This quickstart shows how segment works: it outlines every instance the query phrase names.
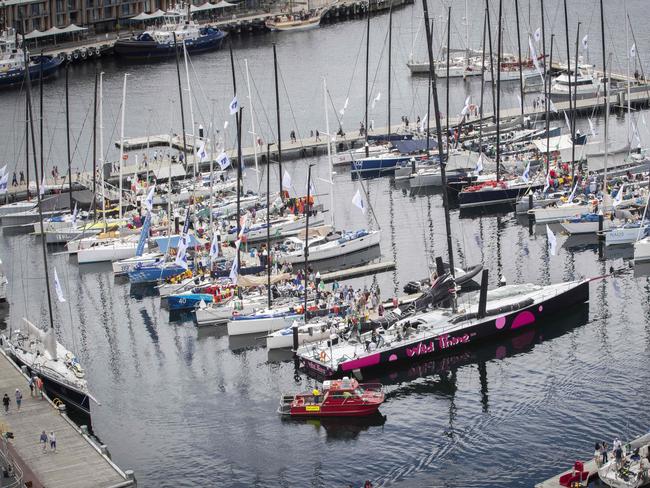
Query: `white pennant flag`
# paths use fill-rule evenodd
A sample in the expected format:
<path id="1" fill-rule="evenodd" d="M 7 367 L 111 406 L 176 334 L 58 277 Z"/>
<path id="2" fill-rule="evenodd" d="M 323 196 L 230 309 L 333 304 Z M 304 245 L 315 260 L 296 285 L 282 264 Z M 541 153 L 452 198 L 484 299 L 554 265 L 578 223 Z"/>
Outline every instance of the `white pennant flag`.
<path id="1" fill-rule="evenodd" d="M 465 103 L 460 115 L 463 116 L 465 116 L 469 111 L 471 96 L 467 96 Z"/>
<path id="2" fill-rule="evenodd" d="M 210 253 L 211 261 L 213 262 L 218 258 L 219 254 L 219 236 L 218 232 L 214 231 L 210 249 Z"/>
<path id="3" fill-rule="evenodd" d="M 207 152 L 205 148 L 205 142 L 203 141 L 202 140 L 196 154 L 200 161 L 200 162 L 204 162 L 207 160 L 208 156 Z"/>
<path id="4" fill-rule="evenodd" d="M 54 286 L 56 294 L 58 299 L 60 303 L 66 302 L 60 282 L 58 276 L 56 269 L 55 267 L 54 269 Z"/>
<path id="5" fill-rule="evenodd" d="M 591 118 L 588 118 L 588 121 L 590 129 L 591 135 L 594 137 L 596 137 L 596 134 L 592 119 L 591 121 Z"/>
<path id="6" fill-rule="evenodd" d="M 582 40 L 582 46 L 585 51 L 588 50 L 588 35 L 585 35 Z"/>
<path id="7" fill-rule="evenodd" d="M 45 193 L 45 176 L 43 175 L 40 187 L 39 195 L 42 197 Z"/>
<path id="8" fill-rule="evenodd" d="M 553 102 L 550 98 L 548 98 L 549 106 L 550 110 L 555 113 L 558 113 L 558 111 L 555 106 Z"/>
<path id="9" fill-rule="evenodd" d="M 366 207 L 365 202 L 361 194 L 360 189 L 357 189 L 357 191 L 354 196 L 352 200 L 352 203 L 361 210 L 364 215 L 365 215 L 367 211 Z"/>
<path id="10" fill-rule="evenodd" d="M 421 121 L 420 127 L 420 131 L 423 132 L 425 131 L 426 127 L 427 115 L 429 114 L 425 114 Z"/>
<path id="11" fill-rule="evenodd" d="M 483 171 L 483 161 L 484 157 L 483 153 L 481 153 L 477 161 L 475 169 L 475 173 L 478 174 Z"/>
<path id="12" fill-rule="evenodd" d="M 343 116 L 345 112 L 345 111 L 348 107 L 349 102 L 349 98 L 350 97 L 346 98 L 343 108 L 339 110 L 340 115 Z"/>
<path id="13" fill-rule="evenodd" d="M 621 203 L 623 199 L 624 193 L 625 184 L 623 184 L 619 189 L 616 195 L 614 202 L 613 201 L 613 206 L 616 207 Z"/>
<path id="14" fill-rule="evenodd" d="M 240 254 L 236 253 L 232 263 L 232 266 L 230 271 L 229 276 L 230 279 L 233 284 L 237 284 L 238 277 L 239 271 L 239 262 L 238 258 Z M 240 246 L 235 246 L 238 247 Z"/>
<path id="15" fill-rule="evenodd" d="M 534 38 L 537 43 L 538 43 L 541 41 L 542 35 L 541 28 L 537 28 L 534 34 Z"/>
<path id="16" fill-rule="evenodd" d="M 292 186 L 292 179 L 289 173 L 285 170 L 283 175 L 282 178 L 282 187 L 283 189 L 288 191 Z"/>
<path id="17" fill-rule="evenodd" d="M 634 58 L 636 54 L 636 44 L 633 44 L 630 50 L 630 58 Z"/>
<path id="18" fill-rule="evenodd" d="M 381 97 L 381 93 L 379 91 L 377 95 L 374 99 L 372 103 L 372 107 L 373 109 L 375 108 L 375 104 L 379 101 L 380 101 Z"/>
<path id="19" fill-rule="evenodd" d="M 222 170 L 224 170 L 229 167 L 231 163 L 226 153 L 222 152 L 217 158 L 217 162 Z"/>
<path id="20" fill-rule="evenodd" d="M 239 108 L 238 100 L 236 96 L 235 96 L 231 102 L 229 106 L 230 115 L 233 115 L 237 113 Z"/>
<path id="21" fill-rule="evenodd" d="M 565 120 L 568 130 L 571 131 L 571 125 L 566 111 L 562 112 L 564 113 Z"/>
<path id="22" fill-rule="evenodd" d="M 528 182 L 529 181 L 530 167 L 530 161 L 528 161 L 527 165 L 522 175 L 522 180 L 523 178 L 524 182 Z"/>
<path id="23" fill-rule="evenodd" d="M 180 237 L 179 241 L 176 258 L 175 259 L 175 264 L 187 270 L 188 269 L 187 258 L 186 252 L 188 247 L 188 237 L 184 234 Z"/>
<path id="24" fill-rule="evenodd" d="M 557 240 L 555 235 L 547 224 L 546 226 L 548 243 L 548 247 L 550 255 L 554 256 L 556 253 Z"/>
<path id="25" fill-rule="evenodd" d="M 229 121 L 226 120 L 224 123 L 224 130 L 226 130 L 229 125 Z"/>
<path id="26" fill-rule="evenodd" d="M 77 202 L 75 202 L 75 205 L 74 210 L 72 216 L 72 225 L 75 230 L 77 227 L 77 217 L 78 213 Z"/>
<path id="27" fill-rule="evenodd" d="M 539 62 L 535 47 L 532 40 L 529 36 L 529 43 L 530 55 L 535 68 L 538 73 L 542 79 L 543 81 L 544 79 L 544 72 L 543 72 Z"/>
<path id="28" fill-rule="evenodd" d="M 575 196 L 578 186 L 578 182 L 576 182 L 570 195 L 568 199 L 568 203 L 570 203 L 574 200 Z"/>
<path id="29" fill-rule="evenodd" d="M 153 208 L 153 201 L 155 189 L 155 185 L 152 185 L 149 191 L 145 200 L 145 205 L 148 211 L 151 212 Z"/>
<path id="30" fill-rule="evenodd" d="M 547 173 L 546 178 L 546 183 L 543 189 L 543 193 L 546 193 L 550 187 L 552 182 L 551 181 L 550 173 Z"/>

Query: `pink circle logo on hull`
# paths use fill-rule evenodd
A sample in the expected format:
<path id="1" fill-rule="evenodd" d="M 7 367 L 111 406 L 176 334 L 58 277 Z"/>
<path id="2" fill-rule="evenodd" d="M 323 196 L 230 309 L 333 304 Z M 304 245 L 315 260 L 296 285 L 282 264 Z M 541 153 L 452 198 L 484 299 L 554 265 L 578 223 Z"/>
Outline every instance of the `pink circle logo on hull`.
<path id="1" fill-rule="evenodd" d="M 534 323 L 536 319 L 533 313 L 529 311 L 521 311 L 515 318 L 512 324 L 511 328 L 512 330 Z"/>
<path id="2" fill-rule="evenodd" d="M 506 323 L 506 321 L 505 317 L 501 316 L 503 317 L 498 317 L 495 322 L 495 325 L 498 330 L 503 329 Z"/>
<path id="3" fill-rule="evenodd" d="M 391 354 L 389 357 L 389 361 L 396 361 L 398 358 L 396 354 Z"/>

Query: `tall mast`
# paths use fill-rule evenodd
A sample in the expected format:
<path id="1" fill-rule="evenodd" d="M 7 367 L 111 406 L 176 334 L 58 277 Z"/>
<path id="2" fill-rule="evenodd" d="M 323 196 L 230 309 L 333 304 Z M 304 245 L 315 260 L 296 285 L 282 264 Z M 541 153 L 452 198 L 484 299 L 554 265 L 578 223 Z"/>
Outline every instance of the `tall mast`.
<path id="1" fill-rule="evenodd" d="M 255 127 L 253 107 L 250 85 L 249 75 L 249 71 L 247 59 L 244 60 L 245 63 L 246 77 L 248 93 L 248 98 L 250 113 L 251 122 L 251 126 L 252 144 L 254 152 L 254 160 L 256 176 L 257 188 L 259 192 L 260 182 L 260 175 L 258 165 L 258 159 L 257 144 Z"/>
<path id="2" fill-rule="evenodd" d="M 26 140 L 25 149 L 25 156 L 26 178 L 26 188 L 27 200 L 30 200 L 30 192 L 29 187 L 30 175 L 29 164 L 30 160 L 29 151 L 30 123 L 30 119 L 29 100 L 28 95 L 26 90 L 25 97 L 25 142 Z M 28 74 L 26 72 L 25 77 L 25 84 L 30 83 Z M 27 55 L 25 49 L 22 50 Z"/>
<path id="3" fill-rule="evenodd" d="M 186 134 L 184 114 L 183 101 L 183 95 L 181 79 L 180 70 L 179 54 L 176 33 L 174 32 L 173 34 L 176 63 L 177 79 L 179 92 L 182 133 L 183 148 L 181 153 L 185 159 L 187 147 L 186 138 Z M 187 161 L 184 161 L 185 165 L 184 165 L 187 171 Z M 171 160 L 169 164 L 171 165 Z"/>
<path id="4" fill-rule="evenodd" d="M 31 94 L 31 82 L 29 72 L 29 58 L 26 49 L 24 35 L 23 36 L 23 43 L 24 65 L 26 81 L 26 104 L 29 123 L 31 130 L 31 138 L 36 186 L 37 206 L 39 214 L 40 226 L 41 233 L 44 237 L 44 229 L 42 207 L 40 191 L 40 184 L 38 172 L 38 162 L 36 158 L 36 148 L 32 115 Z M 54 330 L 53 312 L 50 288 L 46 244 L 46 238 L 41 239 L 44 266 L 44 271 L 46 283 L 46 291 L 50 324 L 50 328 Z M 29 147 L 29 140 L 27 137 L 26 142 L 27 149 Z"/>
<path id="5" fill-rule="evenodd" d="M 327 89 L 326 80 L 324 77 L 323 81 L 324 107 L 326 127 L 327 146 L 329 169 L 330 197 L 330 214 L 332 229 L 335 225 L 334 214 L 334 193 L 333 170 L 333 166 L 331 150 L 331 140 L 328 111 L 327 96 Z"/>
<path id="6" fill-rule="evenodd" d="M 628 154 L 631 150 L 631 144 L 632 138 L 631 134 L 632 130 L 631 105 L 630 66 L 630 62 L 631 52 L 629 44 L 629 30 L 628 17 L 627 0 L 624 0 L 625 22 L 626 48 L 627 72 L 627 112 L 627 130 Z"/>
<path id="7" fill-rule="evenodd" d="M 392 19 L 393 15 L 392 4 L 392 0 L 391 1 L 389 11 L 389 20 L 388 43 L 388 92 L 387 99 L 388 109 L 387 113 L 388 131 L 389 140 L 390 140 L 391 128 L 391 88 L 392 54 Z"/>
<path id="8" fill-rule="evenodd" d="M 98 86 L 98 74 L 96 70 L 95 74 L 94 85 L 93 110 L 93 130 L 92 139 L 93 149 L 92 147 L 93 155 L 93 199 L 94 203 L 93 207 L 95 219 L 96 220 L 97 211 L 96 213 L 97 205 L 96 203 L 97 199 L 96 186 L 97 164 L 97 108 Z"/>
<path id="9" fill-rule="evenodd" d="M 572 179 L 575 175 L 575 155 L 576 143 L 575 139 L 576 135 L 576 120 L 577 114 L 576 103 L 577 97 L 576 90 L 574 90 L 574 98 L 572 108 L 571 126 L 572 146 Z M 578 63 L 578 52 L 580 40 L 580 28 L 581 22 L 578 22 L 576 34 L 575 59 L 575 64 L 576 82 L 577 80 L 577 75 L 579 66 Z"/>
<path id="10" fill-rule="evenodd" d="M 73 207 L 72 180 L 71 162 L 70 131 L 70 121 L 69 98 L 69 63 L 66 63 L 65 70 L 65 101 L 66 123 L 66 135 L 67 157 L 68 170 L 69 190 L 69 202 L 70 210 L 72 213 Z"/>
<path id="11" fill-rule="evenodd" d="M 572 89 L 571 72 L 570 51 L 570 46 L 568 24 L 568 18 L 567 1 L 563 0 L 564 8 L 565 32 L 567 65 L 568 81 L 569 111 L 572 117 L 573 116 L 573 112 L 572 108 L 573 104 Z M 571 123 L 569 128 L 571 132 L 572 140 L 572 161 L 571 163 L 573 168 L 575 163 L 573 151 L 575 147 L 574 137 L 572 128 L 574 123 Z M 577 81 L 577 70 L 574 74 L 574 80 Z M 573 169 L 572 173 L 573 176 Z"/>
<path id="12" fill-rule="evenodd" d="M 365 80 L 365 123 L 364 133 L 365 145 L 365 156 L 368 157 L 369 156 L 368 135 L 368 104 L 369 92 L 368 94 L 369 86 L 369 46 L 370 24 L 370 12 L 368 9 L 367 16 L 366 39 L 366 47 Z"/>
<path id="13" fill-rule="evenodd" d="M 104 180 L 104 159 L 103 120 L 103 72 L 100 72 L 99 77 L 99 151 L 100 173 L 102 208 L 102 218 L 105 223 L 105 203 Z"/>
<path id="14" fill-rule="evenodd" d="M 483 128 L 484 106 L 484 95 L 485 89 L 484 85 L 485 77 L 485 62 L 486 34 L 488 18 L 488 10 L 485 8 L 484 23 L 483 27 L 482 44 L 481 76 L 481 86 L 480 105 L 479 109 L 480 113 L 479 130 L 479 158 L 483 153 Z"/>
<path id="15" fill-rule="evenodd" d="M 500 66 L 501 60 L 502 38 L 502 0 L 499 0 L 498 26 L 497 55 L 497 72 L 496 95 L 496 178 L 498 182 L 500 178 L 500 93 L 501 71 Z"/>
<path id="16" fill-rule="evenodd" d="M 39 122 L 40 154 L 40 171 L 43 176 L 45 171 L 44 166 L 44 111 L 43 84 L 43 63 L 41 62 L 39 64 L 39 96 L 40 100 L 39 109 Z M 41 51 L 41 60 L 43 59 L 43 51 Z"/>
<path id="17" fill-rule="evenodd" d="M 284 201 L 284 197 L 282 181 L 283 178 L 282 169 L 281 128 L 280 111 L 279 86 L 278 81 L 278 69 L 276 45 L 277 44 L 273 43 L 273 52 L 274 70 L 275 86 L 276 108 L 277 139 L 278 155 L 278 161 L 280 193 L 281 200 Z M 267 165 L 271 164 L 269 159 Z"/>
<path id="18" fill-rule="evenodd" d="M 242 175 L 241 135 L 241 123 L 242 111 L 240 107 L 235 115 L 236 117 L 237 153 L 237 190 L 236 210 L 237 232 L 237 240 L 241 232 L 241 189 L 242 183 L 241 179 Z M 234 57 L 232 47 L 232 43 L 229 43 L 229 50 L 230 56 L 232 77 L 234 98 L 238 97 L 237 96 L 236 74 L 235 72 Z M 237 262 L 239 267 L 241 268 L 241 263 L 240 259 L 241 253 L 241 247 L 240 244 L 237 248 Z"/>
<path id="19" fill-rule="evenodd" d="M 267 208 L 266 217 L 266 236 L 267 258 L 266 266 L 267 268 L 267 294 L 268 308 L 270 309 L 272 305 L 271 280 L 271 258 L 270 235 L 270 229 L 271 225 L 270 216 L 270 156 L 271 158 L 270 148 L 274 143 L 267 143 L 267 157 L 266 180 L 266 204 Z"/>
<path id="20" fill-rule="evenodd" d="M 188 65 L 188 55 L 185 43 L 183 42 L 184 65 L 185 69 L 188 96 L 190 113 L 190 121 L 191 125 L 193 148 L 192 146 L 193 169 L 195 177 L 198 173 L 198 163 L 196 157 L 196 141 L 195 122 L 194 117 L 192 95 L 191 88 Z M 189 13 L 189 7 L 188 10 Z"/>
<path id="21" fill-rule="evenodd" d="M 519 73 L 520 97 L 521 112 L 522 122 L 523 125 L 524 119 L 524 92 L 523 75 L 523 71 L 521 49 L 521 37 L 520 33 L 519 10 L 519 1 L 515 0 L 515 10 L 516 20 L 517 40 L 518 51 Z"/>
<path id="22" fill-rule="evenodd" d="M 450 145 L 449 122 L 449 116 L 450 92 L 449 94 L 450 82 L 449 78 L 450 76 L 450 42 L 451 36 L 450 32 L 451 26 L 451 6 L 448 7 L 447 30 L 447 44 L 446 67 L 446 81 L 445 79 L 446 87 L 446 104 L 445 108 L 446 114 L 446 147 L 447 153 L 449 153 Z"/>
<path id="23" fill-rule="evenodd" d="M 124 76 L 122 98 L 121 126 L 120 145 L 119 177 L 119 217 L 121 220 L 123 213 L 122 207 L 123 191 L 123 171 L 124 149 L 124 136 L 125 114 L 126 90 L 128 73 L 125 73 Z"/>
<path id="24" fill-rule="evenodd" d="M 607 72 L 606 47 L 605 37 L 604 14 L 603 0 L 600 0 L 600 13 L 601 29 L 602 51 L 603 74 L 604 78 L 603 89 L 604 98 L 606 103 L 604 118 L 604 141 L 605 145 L 604 152 L 604 178 L 603 189 L 607 194 L 607 174 L 608 152 L 608 134 L 609 112 L 609 103 L 608 86 L 609 80 Z"/>
<path id="25" fill-rule="evenodd" d="M 547 144 L 546 155 L 547 165 L 546 172 L 548 177 L 550 170 L 550 105 L 551 89 L 550 68 L 552 65 L 553 56 L 554 42 L 555 35 L 551 35 L 550 53 L 549 60 L 549 69 L 548 73 L 545 77 L 545 87 L 546 85 L 546 78 L 548 78 L 548 84 L 547 88 L 545 92 L 546 96 L 545 110 L 546 130 L 546 146 Z"/>
<path id="26" fill-rule="evenodd" d="M 428 74 L 427 102 L 427 113 L 426 136 L 426 153 L 428 157 L 430 147 L 430 108 L 432 95 L 431 94 L 432 82 L 433 84 L 432 77 L 432 71 L 433 70 L 429 69 Z M 432 28 L 433 26 L 433 20 L 432 22 Z"/>
<path id="27" fill-rule="evenodd" d="M 446 164 L 444 160 L 444 154 L 439 105 L 432 43 L 432 35 L 429 23 L 429 17 L 427 0 L 422 0 L 427 40 L 430 77 L 432 81 L 431 86 L 432 94 L 434 102 L 434 111 L 436 122 L 437 139 L 440 162 L 442 186 L 443 204 L 445 211 L 445 222 L 447 237 L 447 245 L 449 266 L 452 276 L 455 274 L 454 265 L 450 221 L 449 214 L 448 193 L 446 175 Z"/>
<path id="28" fill-rule="evenodd" d="M 465 16 L 466 38 L 466 57 L 467 65 L 469 65 L 470 53 L 470 36 L 469 19 L 469 15 L 468 0 L 465 0 Z"/>
<path id="29" fill-rule="evenodd" d="M 308 169 L 307 191 L 306 210 L 306 228 L 304 250 L 304 282 L 305 280 L 304 289 L 304 317 L 305 325 L 307 322 L 307 311 L 308 289 L 308 277 L 309 249 L 308 247 L 309 243 L 309 218 L 311 210 L 310 205 L 311 176 L 313 164 L 309 164 Z"/>
<path id="30" fill-rule="evenodd" d="M 490 62 L 490 67 L 491 81 L 490 81 L 492 93 L 492 99 L 493 113 L 496 117 L 497 108 L 496 107 L 495 88 L 494 83 L 495 78 L 494 71 L 494 58 L 492 46 L 491 24 L 490 17 L 489 4 L 489 0 L 486 0 L 487 22 L 488 42 L 489 46 Z M 500 65 L 496 68 L 500 70 Z"/>

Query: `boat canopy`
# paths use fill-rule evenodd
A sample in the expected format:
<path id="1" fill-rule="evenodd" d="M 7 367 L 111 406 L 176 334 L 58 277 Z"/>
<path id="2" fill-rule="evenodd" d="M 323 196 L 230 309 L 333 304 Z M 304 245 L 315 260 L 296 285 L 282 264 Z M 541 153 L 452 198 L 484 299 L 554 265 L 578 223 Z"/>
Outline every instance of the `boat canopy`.
<path id="1" fill-rule="evenodd" d="M 66 34 L 79 32 L 88 30 L 87 28 L 78 26 L 74 24 L 71 24 L 63 28 L 53 27 L 45 31 L 35 30 L 24 36 L 26 40 L 58 35 L 61 34 Z"/>

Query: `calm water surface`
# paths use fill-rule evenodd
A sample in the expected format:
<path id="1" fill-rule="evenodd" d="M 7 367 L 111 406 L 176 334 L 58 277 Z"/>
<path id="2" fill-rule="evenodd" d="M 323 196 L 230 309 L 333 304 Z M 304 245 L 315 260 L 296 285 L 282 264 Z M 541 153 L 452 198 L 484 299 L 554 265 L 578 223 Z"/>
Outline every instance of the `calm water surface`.
<path id="1" fill-rule="evenodd" d="M 558 235 L 558 256 L 548 256 L 545 228 L 530 228 L 511 213 L 466 216 L 451 212 L 455 256 L 461 265 L 485 264 L 493 284 L 502 273 L 510 283 L 549 283 L 609 273 L 610 267 L 625 270 L 615 277 L 592 283 L 590 304 L 570 311 L 544 327 L 440 361 L 420 364 L 380 377 L 390 393 L 382 410 L 386 421 L 367 424 L 281 421 L 275 413 L 281 393 L 313 387 L 313 381 L 294 371 L 293 362 L 276 361 L 256 338 L 229 338 L 221 328 L 197 329 L 188 317 L 169 318 L 156 295 L 113 278 L 108 265 L 80 266 L 63 255 L 50 254 L 50 264 L 56 267 L 69 302 L 55 305 L 55 322 L 60 338 L 81 356 L 94 395 L 102 402 L 93 409 L 93 427 L 120 466 L 134 469 L 142 486 L 344 486 L 370 479 L 385 486 L 528 487 L 591 453 L 594 441 L 644 432 L 648 428 L 646 367 L 650 354 L 650 282 L 642 271 L 629 268 L 630 251 L 606 251 L 600 259 L 597 243 Z M 284 82 L 283 123 L 287 129 L 323 128 L 321 77 L 326 76 L 336 109 L 351 97 L 343 125 L 356 128 L 363 110 L 363 55 L 357 60 L 364 28 L 363 21 L 352 21 L 305 33 L 277 36 Z M 382 228 L 382 258 L 397 260 L 398 270 L 376 277 L 385 298 L 399 291 L 408 280 L 424 277 L 434 257 L 445 252 L 444 222 L 440 194 L 412 194 L 387 178 L 366 182 L 377 220 L 363 215 L 349 202 L 357 187 L 344 169 L 335 176 L 335 213 L 338 226 L 349 229 L 367 226 Z M 106 141 L 115 141 L 123 72 L 130 72 L 126 135 L 179 131 L 178 115 L 171 115 L 169 100 L 177 97 L 174 63 L 128 66 L 105 60 L 101 69 L 105 71 Z M 45 326 L 47 317 L 39 242 L 29 235 L 0 235 L 0 255 L 12 285 L 6 323 L 16 323 L 23 315 Z M 222 127 L 232 92 L 226 51 L 193 58 L 192 78 L 201 83 L 194 90 L 197 123 Z M 422 17 L 419 3 L 397 11 L 394 74 L 394 114 L 424 114 L 426 81 L 410 78 L 404 64 Z M 244 80 L 243 59 L 247 57 L 256 89 L 252 87 L 258 132 L 267 140 L 271 137 L 274 104 L 270 52 L 271 34 L 234 40 L 239 80 Z M 75 162 L 80 168 L 88 164 L 90 112 L 94 67 L 74 66 L 72 80 Z M 22 165 L 20 92 L 0 94 L 0 138 L 9 167 Z M 46 85 L 47 163 L 63 166 L 65 151 L 62 105 L 62 78 Z M 382 97 L 372 115 L 378 125 L 385 112 L 385 57 L 381 55 L 387 16 L 375 17 L 377 43 L 370 66 Z M 581 0 L 570 4 L 573 19 L 580 15 L 596 56 L 599 36 L 596 2 Z M 608 4 L 608 28 L 620 63 L 624 61 L 625 40 L 620 5 Z M 314 158 L 317 191 L 328 208 L 327 160 Z M 306 161 L 287 163 L 297 192 L 306 184 Z M 549 23 L 558 35 L 564 33 L 559 2 L 549 1 Z M 459 112 L 467 90 L 476 93 L 476 84 L 454 84 L 451 99 Z M 471 1 L 473 39 L 479 39 L 481 2 Z M 613 132 L 624 139 L 625 119 L 612 119 Z M 632 19 L 643 11 L 644 1 L 628 1 Z M 637 31 L 637 47 L 643 59 L 649 40 Z M 352 280 L 355 286 L 370 285 L 373 277 Z M 255 172 L 248 170 L 247 185 L 255 187 Z M 516 87 L 511 87 L 508 102 L 514 107 Z M 431 4 L 437 15 L 444 13 L 440 3 Z M 465 32 L 458 18 L 455 37 Z M 537 27 L 537 14 L 531 13 L 531 26 Z"/>

